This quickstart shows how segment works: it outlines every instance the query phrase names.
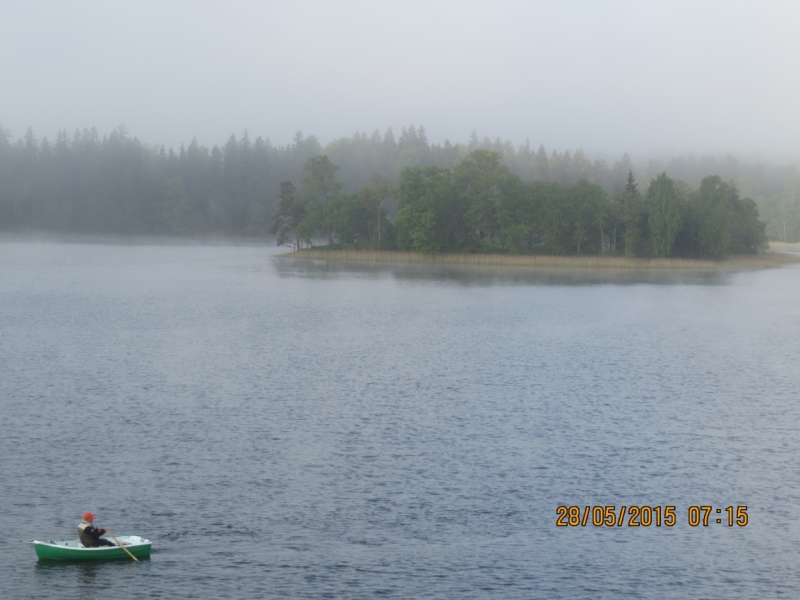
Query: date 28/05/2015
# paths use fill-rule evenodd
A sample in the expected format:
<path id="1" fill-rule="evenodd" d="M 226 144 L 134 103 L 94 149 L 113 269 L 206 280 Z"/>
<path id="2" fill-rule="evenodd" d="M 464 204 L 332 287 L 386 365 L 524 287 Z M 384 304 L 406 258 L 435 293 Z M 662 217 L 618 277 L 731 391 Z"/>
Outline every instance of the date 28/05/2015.
<path id="1" fill-rule="evenodd" d="M 677 523 L 676 506 L 621 506 L 617 512 L 617 506 L 585 506 L 582 511 L 580 506 L 558 506 L 556 525 L 560 527 L 593 525 L 597 527 L 637 526 L 673 527 Z M 747 506 L 740 506 L 715 509 L 711 506 L 690 506 L 687 511 L 688 523 L 691 527 L 706 526 L 712 523 L 743 527 L 748 524 Z"/>

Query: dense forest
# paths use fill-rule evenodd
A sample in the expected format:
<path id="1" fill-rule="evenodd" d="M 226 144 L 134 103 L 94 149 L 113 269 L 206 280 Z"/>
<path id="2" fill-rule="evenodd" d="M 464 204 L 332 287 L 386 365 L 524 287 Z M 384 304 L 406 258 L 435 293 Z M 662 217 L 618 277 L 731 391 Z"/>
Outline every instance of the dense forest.
<path id="1" fill-rule="evenodd" d="M 571 253 L 624 253 L 643 256 L 664 254 L 661 227 L 678 228 L 667 254 L 717 256 L 761 247 L 751 219 L 760 212 L 769 239 L 800 242 L 800 182 L 795 168 L 737 163 L 736 159 L 683 158 L 664 163 L 636 164 L 626 155 L 610 165 L 603 159 L 590 160 L 582 151 L 557 153 L 473 135 L 468 144 L 430 144 L 424 128 L 409 126 L 396 137 L 392 130 L 337 139 L 323 147 L 315 137 L 298 134 L 289 146 L 273 146 L 268 139 L 231 136 L 225 145 L 208 148 L 193 141 L 177 150 L 143 144 L 121 127 L 102 138 L 95 129 L 58 133 L 53 141 L 37 138 L 30 129 L 17 142 L 0 127 L 0 227 L 1 231 L 254 236 L 283 233 L 284 241 L 396 246 L 427 251 L 479 251 Z M 712 217 L 721 231 L 713 235 L 703 227 Z"/>
<path id="2" fill-rule="evenodd" d="M 631 171 L 619 193 L 610 196 L 601 186 L 581 180 L 571 184 L 538 181 L 526 182 L 501 161 L 501 155 L 490 150 L 474 150 L 453 167 L 405 167 L 395 189 L 390 189 L 388 178 L 379 175 L 355 194 L 344 194 L 336 176 L 338 169 L 324 154 L 307 161 L 300 190 L 289 180 L 281 184 L 281 198 L 272 232 L 278 233 L 278 244 L 290 242 L 299 247 L 321 237 L 324 244 L 360 248 L 396 248 L 430 254 L 450 252 L 571 255 L 590 254 L 622 254 L 634 257 L 680 257 L 721 258 L 734 254 L 756 253 L 766 246 L 766 239 L 754 200 L 740 197 L 736 186 L 723 182 L 719 176 L 704 177 L 697 191 L 663 173 L 652 180 L 645 192 L 640 191 Z M 383 205 L 392 195 L 396 200 L 396 214 L 390 222 Z"/>

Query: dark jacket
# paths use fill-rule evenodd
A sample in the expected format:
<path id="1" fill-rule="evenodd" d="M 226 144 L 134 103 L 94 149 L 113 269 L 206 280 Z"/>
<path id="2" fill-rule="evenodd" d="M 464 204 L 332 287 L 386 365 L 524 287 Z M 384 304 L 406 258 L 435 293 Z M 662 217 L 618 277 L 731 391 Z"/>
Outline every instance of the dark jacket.
<path id="1" fill-rule="evenodd" d="M 78 532 L 80 540 L 85 547 L 98 547 L 98 543 L 97 540 L 101 538 L 101 536 L 105 534 L 105 529 L 98 529 L 94 527 L 87 521 L 82 521 L 78 527 Z"/>

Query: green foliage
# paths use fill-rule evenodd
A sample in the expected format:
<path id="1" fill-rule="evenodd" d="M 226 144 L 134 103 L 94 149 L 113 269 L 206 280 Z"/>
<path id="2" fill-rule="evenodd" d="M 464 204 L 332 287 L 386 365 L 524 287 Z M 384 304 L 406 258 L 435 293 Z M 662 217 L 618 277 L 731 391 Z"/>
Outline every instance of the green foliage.
<path id="1" fill-rule="evenodd" d="M 296 187 L 289 181 L 280 182 L 279 204 L 270 233 L 277 234 L 277 245 L 281 246 L 287 243 L 294 233 L 295 239 L 295 247 L 300 249 L 300 237 L 298 231 L 299 226 L 306 216 L 307 210 L 306 202 L 296 196 Z"/>
<path id="2" fill-rule="evenodd" d="M 673 179 L 680 217 L 679 229 L 673 239 L 676 200 L 666 183 L 655 184 L 644 199 L 639 192 L 628 155 L 613 163 L 588 159 L 582 151 L 547 153 L 543 147 L 533 150 L 528 142 L 516 149 L 510 143 L 474 135 L 468 144 L 430 144 L 424 129 L 408 126 L 396 139 L 392 129 L 335 140 L 323 149 L 316 138 L 298 132 L 291 144 L 275 148 L 267 139 L 232 136 L 224 145 L 207 148 L 194 141 L 177 150 L 145 146 L 122 127 L 101 138 L 95 129 L 58 133 L 53 143 L 28 131 L 17 142 L 0 126 L 0 229 L 116 233 L 207 233 L 261 236 L 272 230 L 281 244 L 327 237 L 328 242 L 358 247 L 400 247 L 428 252 L 459 252 L 662 255 L 720 257 L 739 252 L 756 252 L 765 245 L 765 229 L 758 219 L 762 213 L 772 239 L 800 241 L 800 178 L 794 169 L 697 158 L 672 161 L 666 171 L 700 188 L 695 192 Z M 640 176 L 663 174 L 665 169 L 655 161 Z M 730 182 L 700 180 L 708 172 L 718 173 Z M 739 197 L 737 186 L 757 201 Z"/>
<path id="3" fill-rule="evenodd" d="M 306 201 L 311 204 L 324 204 L 336 198 L 341 192 L 342 188 L 342 184 L 336 180 L 336 173 L 340 168 L 332 164 L 326 155 L 321 155 L 310 158 L 304 166 L 303 171 L 307 175 L 303 179 L 304 196 L 306 197 Z"/>
<path id="4" fill-rule="evenodd" d="M 735 186 L 722 182 L 720 176 L 710 176 L 703 179 L 697 192 L 690 194 L 688 201 L 683 205 L 681 227 L 676 240 L 676 253 L 686 256 L 694 256 L 704 258 L 722 258 L 739 253 L 756 253 L 766 247 L 764 224 L 759 221 L 759 212 L 753 200 L 748 198 L 741 199 Z"/>
<path id="5" fill-rule="evenodd" d="M 303 203 L 309 207 L 307 216 L 299 226 L 302 232 L 301 237 L 310 243 L 315 232 L 320 231 L 327 235 L 329 244 L 333 244 L 333 233 L 342 188 L 342 184 L 336 180 L 336 173 L 340 168 L 331 163 L 327 156 L 321 155 L 310 158 L 304 167 L 303 171 L 306 175 L 303 179 Z"/>
<path id="6" fill-rule="evenodd" d="M 499 216 L 502 200 L 508 198 L 512 188 L 520 179 L 511 173 L 508 167 L 500 163 L 500 156 L 496 153 L 486 150 L 476 150 L 460 161 L 453 171 L 455 192 L 465 206 L 464 220 L 467 230 L 464 237 L 470 240 L 469 245 L 472 250 L 495 250 L 501 247 L 498 237 L 499 227 Z"/>
<path id="7" fill-rule="evenodd" d="M 624 253 L 631 256 L 667 257 L 672 253 L 688 256 L 721 258 L 732 253 L 752 253 L 764 248 L 765 236 L 755 203 L 749 199 L 740 200 L 734 187 L 721 183 L 719 177 L 705 178 L 698 193 L 692 194 L 684 183 L 678 184 L 663 173 L 650 183 L 646 200 L 641 197 L 631 172 L 616 202 L 611 202 L 601 186 L 583 180 L 570 185 L 522 181 L 500 162 L 498 154 L 477 149 L 451 169 L 434 167 L 405 169 L 397 190 L 398 210 L 395 220 L 398 247 L 427 253 L 452 252 L 548 253 L 553 255 Z"/>
<path id="8" fill-rule="evenodd" d="M 445 220 L 448 216 L 448 206 L 453 196 L 452 174 L 450 170 L 436 167 L 429 167 L 425 169 L 418 167 L 410 167 L 403 170 L 397 192 L 397 202 L 398 208 L 394 223 L 397 233 L 398 248 L 431 254 L 448 250 L 448 226 L 453 227 L 454 223 Z"/>
<path id="9" fill-rule="evenodd" d="M 663 173 L 650 183 L 647 195 L 647 200 L 649 216 L 648 220 L 652 245 L 652 256 L 659 258 L 664 258 L 668 256 L 672 248 L 680 226 L 681 219 L 678 193 L 672 180 Z"/>
<path id="10" fill-rule="evenodd" d="M 372 180 L 373 185 L 363 187 L 357 194 L 347 195 L 341 194 L 342 184 L 336 180 L 337 166 L 332 164 L 327 156 L 318 156 L 309 160 L 303 170 L 307 175 L 303 180 L 304 193 L 302 203 L 307 209 L 305 215 L 296 226 L 297 235 L 308 243 L 312 243 L 313 236 L 322 231 L 327 236 L 329 245 L 334 244 L 336 239 L 340 245 L 348 246 L 377 248 L 390 239 L 385 236 L 389 226 L 382 203 L 391 194 L 388 179 L 379 175 L 374 176 Z"/>
<path id="11" fill-rule="evenodd" d="M 722 258 L 726 256 L 731 237 L 729 223 L 731 209 L 729 200 L 730 190 L 729 186 L 721 181 L 719 176 L 712 176 L 704 179 L 696 195 L 687 205 L 685 225 L 687 229 L 690 253 L 704 258 Z"/>
<path id="12" fill-rule="evenodd" d="M 348 196 L 341 196 L 334 201 L 333 209 L 333 233 L 341 244 L 349 245 L 361 248 L 376 248 L 385 247 L 391 237 L 387 237 L 388 221 L 382 203 L 390 194 L 388 179 L 381 176 L 374 176 L 372 186 L 365 186 L 356 194 Z"/>
<path id="13" fill-rule="evenodd" d="M 506 252 L 514 254 L 529 254 L 541 249 L 546 243 L 544 227 L 545 207 L 550 206 L 550 199 L 559 194 L 560 185 L 538 182 L 525 184 L 518 180 L 509 184 L 505 193 L 499 199 L 497 215 L 498 230 L 495 236 L 498 246 Z"/>
<path id="14" fill-rule="evenodd" d="M 329 243 L 333 243 L 330 237 L 332 229 L 330 210 L 329 204 L 310 205 L 305 216 L 301 222 L 297 225 L 296 232 L 300 239 L 308 245 L 313 245 L 314 236 L 321 231 L 327 231 L 329 235 Z"/>
<path id="15" fill-rule="evenodd" d="M 566 189 L 567 210 L 566 211 L 567 225 L 571 232 L 567 246 L 570 250 L 564 254 L 579 254 L 586 253 L 595 254 L 604 252 L 605 233 L 609 220 L 610 206 L 605 192 L 598 186 L 585 181 L 579 181 Z"/>
<path id="16" fill-rule="evenodd" d="M 163 212 L 165 221 L 168 225 L 171 233 L 179 234 L 185 232 L 187 216 L 189 208 L 189 201 L 181 178 L 178 176 L 167 180 L 164 184 L 164 207 Z"/>
<path id="17" fill-rule="evenodd" d="M 646 254 L 645 243 L 647 232 L 648 220 L 645 205 L 638 190 L 638 187 L 631 171 L 629 171 L 626 183 L 619 201 L 621 218 L 624 230 L 623 235 L 623 251 L 626 256 L 641 256 Z"/>
<path id="18" fill-rule="evenodd" d="M 500 162 L 498 154 L 480 149 L 466 156 L 452 170 L 434 167 L 405 169 L 397 191 L 398 211 L 394 222 L 399 248 L 430 253 L 443 252 L 481 252 L 522 253 L 543 252 L 558 254 L 603 253 L 609 248 L 606 229 L 611 218 L 612 207 L 605 192 L 598 186 L 582 180 L 568 187 L 537 182 L 525 183 Z"/>
<path id="19" fill-rule="evenodd" d="M 791 170 L 788 175 L 788 180 L 784 185 L 782 191 L 772 197 L 761 202 L 761 211 L 766 227 L 766 233 L 770 239 L 790 243 L 800 242 L 800 189 L 800 179 L 795 171 Z"/>
<path id="20" fill-rule="evenodd" d="M 759 212 L 755 202 L 750 198 L 740 199 L 736 188 L 732 186 L 730 198 L 731 207 L 730 226 L 730 243 L 727 249 L 727 254 L 752 254 L 764 250 L 768 247 L 767 238 L 765 232 L 765 224 L 759 220 Z"/>

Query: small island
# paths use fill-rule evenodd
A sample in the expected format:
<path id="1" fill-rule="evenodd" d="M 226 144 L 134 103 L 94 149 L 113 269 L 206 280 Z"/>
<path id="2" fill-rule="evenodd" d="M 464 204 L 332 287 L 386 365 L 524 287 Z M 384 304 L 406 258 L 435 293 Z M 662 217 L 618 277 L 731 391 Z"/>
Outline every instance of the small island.
<path id="1" fill-rule="evenodd" d="M 794 261 L 790 255 L 765 252 L 769 246 L 755 201 L 740 196 L 736 186 L 713 174 L 704 178 L 697 190 L 661 172 L 642 193 L 631 172 L 621 192 L 612 196 L 599 186 L 582 180 L 568 185 L 552 182 L 524 181 L 503 164 L 498 153 L 482 149 L 470 153 L 453 167 L 408 167 L 402 170 L 397 187 L 390 188 L 388 180 L 378 175 L 355 195 L 341 194 L 342 185 L 336 180 L 337 169 L 324 154 L 308 160 L 300 191 L 289 180 L 281 183 L 279 207 L 272 226 L 279 245 L 292 245 L 294 251 L 283 256 L 315 259 L 390 262 L 429 262 L 445 264 L 529 267 L 683 268 L 696 269 L 737 268 L 761 268 Z M 395 206 L 393 219 L 387 213 L 389 203 Z M 326 245 L 313 244 L 322 237 Z"/>

